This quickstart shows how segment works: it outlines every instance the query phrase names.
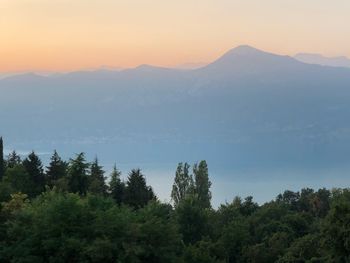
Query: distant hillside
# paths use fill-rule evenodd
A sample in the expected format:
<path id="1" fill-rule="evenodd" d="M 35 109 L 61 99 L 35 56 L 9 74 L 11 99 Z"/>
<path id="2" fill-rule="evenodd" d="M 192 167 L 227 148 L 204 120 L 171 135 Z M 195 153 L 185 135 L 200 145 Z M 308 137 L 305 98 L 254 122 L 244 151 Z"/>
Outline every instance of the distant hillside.
<path id="1" fill-rule="evenodd" d="M 241 46 L 229 51 L 220 58 L 207 66 L 194 70 L 186 71 L 142 65 L 136 68 L 119 71 L 104 70 L 80 72 L 50 76 L 42 76 L 31 74 L 13 76 L 0 81 L 1 96 L 0 100 L 1 134 L 25 140 L 43 141 L 69 144 L 78 142 L 103 144 L 108 148 L 111 144 L 146 143 L 154 143 L 154 150 L 160 145 L 169 145 L 169 150 L 182 144 L 195 143 L 206 145 L 222 145 L 230 153 L 228 159 L 247 162 L 255 162 L 259 159 L 270 159 L 271 163 L 284 158 L 284 162 L 298 161 L 304 155 L 308 155 L 318 149 L 312 157 L 318 159 L 332 151 L 341 158 L 350 146 L 349 121 L 350 70 L 341 68 L 325 67 L 301 63 L 293 58 L 264 52 L 248 46 Z"/>
<path id="2" fill-rule="evenodd" d="M 350 68 L 350 59 L 344 56 L 336 57 L 326 57 L 322 55 L 318 54 L 300 53 L 294 56 L 296 57 L 294 58 L 302 62 L 310 64 L 315 64 L 327 66 L 338 67 L 346 67 Z"/>
<path id="3" fill-rule="evenodd" d="M 180 70 L 143 65 L 136 68 L 118 71 L 101 70 L 76 72 L 45 77 L 32 74 L 19 75 L 0 80 L 0 134 L 4 136 L 14 149 L 27 150 L 35 149 L 45 152 L 56 148 L 63 154 L 81 150 L 98 155 L 111 164 L 115 162 L 133 165 L 161 164 L 172 166 L 182 160 L 196 161 L 202 159 L 207 159 L 214 171 L 226 170 L 225 176 L 230 176 L 232 169 L 249 168 L 263 172 L 270 167 L 283 169 L 300 167 L 304 168 L 339 167 L 348 163 L 350 154 L 350 69 L 306 64 L 291 57 L 272 54 L 247 46 L 241 46 L 231 50 L 209 65 L 193 70 Z"/>

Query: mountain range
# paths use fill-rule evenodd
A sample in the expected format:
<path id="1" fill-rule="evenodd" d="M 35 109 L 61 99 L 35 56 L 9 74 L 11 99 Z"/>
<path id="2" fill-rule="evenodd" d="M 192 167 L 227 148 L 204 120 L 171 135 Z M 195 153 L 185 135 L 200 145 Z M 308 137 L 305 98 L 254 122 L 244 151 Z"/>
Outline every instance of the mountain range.
<path id="1" fill-rule="evenodd" d="M 300 61 L 305 63 L 312 64 L 313 64 L 336 67 L 345 67 L 350 68 L 350 59 L 344 56 L 332 57 L 326 57 L 320 54 L 300 53 L 298 53 L 293 57 Z"/>
<path id="2" fill-rule="evenodd" d="M 108 170 L 115 161 L 124 170 L 139 166 L 151 174 L 151 180 L 158 180 L 160 190 L 165 181 L 168 189 L 177 163 L 183 161 L 195 162 L 205 158 L 217 182 L 213 189 L 222 193 L 218 198 L 231 198 L 233 194 L 247 194 L 257 191 L 256 187 L 267 184 L 292 187 L 313 186 L 326 181 L 331 187 L 350 182 L 346 176 L 350 155 L 350 69 L 304 63 L 292 57 L 268 53 L 249 46 L 239 46 L 229 51 L 215 61 L 205 66 L 189 70 L 182 70 L 143 65 L 132 69 L 83 71 L 45 76 L 25 74 L 8 77 L 0 80 L 0 133 L 8 143 L 7 150 L 16 149 L 24 152 L 34 149 L 44 154 L 56 149 L 66 158 L 79 151 L 86 151 L 92 158 L 96 153 L 105 163 Z M 262 200 L 268 200 L 276 191 L 269 189 L 260 190 Z M 330 178 L 324 172 L 336 169 L 339 173 Z M 152 171 L 159 177 L 152 179 Z"/>

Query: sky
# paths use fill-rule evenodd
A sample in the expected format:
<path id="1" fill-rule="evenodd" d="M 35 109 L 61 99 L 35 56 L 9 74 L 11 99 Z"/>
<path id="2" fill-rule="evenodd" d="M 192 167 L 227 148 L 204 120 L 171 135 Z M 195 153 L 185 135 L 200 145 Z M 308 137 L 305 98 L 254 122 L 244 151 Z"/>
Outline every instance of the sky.
<path id="1" fill-rule="evenodd" d="M 299 52 L 320 53 L 327 56 L 335 56 L 344 55 L 350 57 L 350 0 L 344 0 L 180 0 L 23 0 L 0 0 L 0 72 L 39 71 L 70 71 L 103 66 L 118 67 L 132 67 L 142 64 L 149 64 L 161 66 L 171 66 L 187 63 L 210 62 L 228 50 L 238 45 L 247 44 L 268 51 L 280 54 L 293 55 Z"/>

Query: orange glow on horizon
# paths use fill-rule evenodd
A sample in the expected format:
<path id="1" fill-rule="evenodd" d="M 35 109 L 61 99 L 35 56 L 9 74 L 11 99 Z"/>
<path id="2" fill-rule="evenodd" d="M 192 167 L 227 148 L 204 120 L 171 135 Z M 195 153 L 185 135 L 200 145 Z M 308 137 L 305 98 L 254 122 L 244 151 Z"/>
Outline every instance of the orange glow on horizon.
<path id="1" fill-rule="evenodd" d="M 346 55 L 350 57 L 350 18 L 348 14 L 350 7 L 350 1 L 340 0 L 329 1 L 325 0 L 296 1 L 288 0 L 247 1 L 229 0 L 214 1 L 210 0 L 195 1 L 191 0 L 166 1 L 160 0 L 24 0 L 0 0 L 0 72 L 23 71 L 69 71 L 103 66 L 118 67 L 134 67 L 141 64 L 149 64 L 161 66 L 172 66 L 186 63 L 211 62 L 229 49 L 242 44 L 246 44 L 275 53 L 293 55 L 299 52 L 319 53 L 330 56 Z"/>

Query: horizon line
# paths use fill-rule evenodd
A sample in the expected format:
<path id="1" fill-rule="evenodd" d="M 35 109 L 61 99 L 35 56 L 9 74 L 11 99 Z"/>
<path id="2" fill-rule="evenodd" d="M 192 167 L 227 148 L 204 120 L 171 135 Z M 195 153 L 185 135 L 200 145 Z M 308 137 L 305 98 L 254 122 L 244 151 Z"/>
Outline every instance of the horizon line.
<path id="1" fill-rule="evenodd" d="M 83 67 L 70 70 L 61 70 L 39 69 L 27 69 L 12 71 L 0 71 L 0 80 L 5 78 L 10 77 L 17 75 L 29 74 L 33 74 L 44 77 L 48 77 L 55 74 L 68 74 L 78 72 L 84 72 L 107 71 L 122 71 L 126 70 L 135 69 L 145 66 L 168 69 L 187 70 L 192 70 L 201 68 L 207 66 L 231 51 L 241 48 L 250 48 L 250 49 L 279 56 L 288 56 L 295 59 L 299 55 L 309 55 L 320 56 L 326 59 L 339 59 L 341 58 L 350 60 L 350 58 L 345 55 L 335 56 L 327 56 L 323 54 L 319 53 L 305 52 L 298 52 L 293 55 L 289 54 L 281 54 L 270 51 L 268 51 L 245 44 L 241 44 L 243 45 L 238 45 L 224 52 L 212 61 L 207 61 L 187 62 L 171 65 L 164 65 L 142 63 L 134 66 L 129 67 L 125 67 L 116 65 L 102 65 L 91 67 Z"/>

